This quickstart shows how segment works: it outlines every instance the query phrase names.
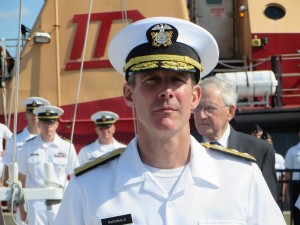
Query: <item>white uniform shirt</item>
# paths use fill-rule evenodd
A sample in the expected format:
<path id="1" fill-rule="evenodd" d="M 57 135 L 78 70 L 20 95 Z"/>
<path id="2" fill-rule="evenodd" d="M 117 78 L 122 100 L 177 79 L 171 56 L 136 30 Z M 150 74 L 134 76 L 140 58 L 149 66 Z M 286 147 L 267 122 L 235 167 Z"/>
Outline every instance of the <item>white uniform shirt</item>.
<path id="1" fill-rule="evenodd" d="M 3 140 L 7 140 L 11 138 L 13 134 L 12 133 L 9 128 L 5 125 L 1 123 L 0 124 L 0 144 L 1 142 L 0 147 L 0 151 L 3 151 Z"/>
<path id="2" fill-rule="evenodd" d="M 40 135 L 26 142 L 21 149 L 19 155 L 18 160 L 19 172 L 26 175 L 26 188 L 45 188 L 44 179 L 44 168 L 46 162 L 52 162 L 54 167 L 55 182 L 63 186 L 67 175 L 71 175 L 74 173 L 74 169 L 79 165 L 76 152 L 74 146 L 72 145 L 69 157 L 70 142 L 64 140 L 57 135 L 55 137 L 53 142 L 45 143 L 42 140 Z M 52 206 L 52 210 L 47 210 L 47 208 L 44 200 L 39 201 L 31 200 L 28 205 L 28 225 L 52 225 L 58 210 L 60 204 L 54 205 Z M 67 163 L 69 158 L 69 166 Z M 68 165 L 68 172 L 67 170 Z"/>
<path id="3" fill-rule="evenodd" d="M 38 135 L 36 134 L 30 134 L 27 126 L 21 132 L 16 135 L 16 149 L 15 158 L 15 162 L 17 162 L 17 157 L 22 146 L 29 140 Z M 12 164 L 14 160 L 13 161 L 14 142 L 14 138 L 12 137 L 9 141 L 7 147 L 5 151 L 5 156 L 4 154 L 3 161 L 4 165 L 8 166 L 11 162 Z"/>
<path id="4" fill-rule="evenodd" d="M 300 169 L 300 141 L 297 145 L 293 146 L 290 148 L 288 150 L 285 157 L 285 165 L 286 169 Z M 293 171 L 292 180 L 300 180 L 300 173 L 298 172 L 294 172 Z"/>
<path id="5" fill-rule="evenodd" d="M 105 154 L 110 151 L 117 149 L 118 148 L 125 147 L 127 146 L 119 142 L 114 139 L 112 144 L 104 145 L 99 143 L 98 139 L 92 143 L 88 145 L 83 147 L 79 152 L 78 157 L 79 164 L 82 165 L 92 160 L 97 158 L 102 155 Z"/>
<path id="6" fill-rule="evenodd" d="M 16 150 L 14 154 L 14 141 L 15 141 L 14 137 L 10 138 L 6 148 L 4 156 L 2 161 L 4 165 L 9 166 L 9 164 L 14 162 L 17 163 L 17 161 L 18 155 L 22 146 L 29 140 L 37 136 L 37 134 L 31 134 L 28 129 L 28 126 L 26 126 L 23 130 L 16 135 Z M 17 208 L 16 221 L 17 219 L 17 224 L 24 224 L 26 223 L 22 223 L 19 213 L 19 211 Z"/>
<path id="7" fill-rule="evenodd" d="M 3 152 L 3 148 L 4 148 L 3 144 L 3 140 L 4 140 L 8 141 L 12 136 L 13 135 L 9 128 L 5 125 L 1 123 L 0 124 L 0 152 Z M 3 157 L 1 155 L 0 158 L 0 177 L 2 177 L 3 173 L 4 165 L 2 161 L 3 161 Z"/>
<path id="8" fill-rule="evenodd" d="M 242 225 L 284 225 L 285 221 L 277 204 L 274 200 L 262 175 L 256 164 L 220 153 L 205 149 L 191 136 L 191 159 L 170 195 L 163 189 L 143 164 L 138 153 L 136 138 L 130 143 L 124 153 L 118 158 L 102 166 L 97 167 L 77 177 L 73 176 L 65 194 L 55 222 L 56 225 L 70 224 L 75 225 L 126 224 L 124 215 L 129 214 L 135 225 L 215 225 L 219 224 Z M 122 216 L 105 222 L 101 220 L 117 216 Z"/>
<path id="9" fill-rule="evenodd" d="M 284 170 L 285 168 L 285 162 L 283 156 L 277 153 L 275 153 L 275 169 L 277 169 Z M 281 172 L 277 172 L 277 179 L 280 180 L 282 175 L 282 173 Z"/>
<path id="10" fill-rule="evenodd" d="M 44 166 L 46 162 L 51 162 L 54 164 L 54 168 L 58 184 L 64 185 L 66 175 L 72 175 L 74 170 L 79 165 L 76 152 L 74 147 L 72 144 L 69 158 L 68 156 L 70 146 L 70 142 L 64 140 L 57 135 L 55 137 L 53 142 L 45 143 L 42 140 L 40 134 L 37 137 L 25 143 L 21 149 L 18 159 L 19 168 L 19 172 L 26 175 L 26 188 L 39 188 L 44 187 Z M 69 159 L 69 167 L 67 173 L 66 170 L 68 157 Z"/>

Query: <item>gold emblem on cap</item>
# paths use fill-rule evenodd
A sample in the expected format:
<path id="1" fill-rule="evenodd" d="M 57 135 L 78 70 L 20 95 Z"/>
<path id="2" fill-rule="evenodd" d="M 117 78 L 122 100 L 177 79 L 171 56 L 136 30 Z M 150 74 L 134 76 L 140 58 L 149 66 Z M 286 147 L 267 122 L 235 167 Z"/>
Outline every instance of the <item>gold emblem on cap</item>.
<path id="1" fill-rule="evenodd" d="M 37 106 L 37 102 L 35 100 L 32 102 L 32 106 L 35 107 Z"/>
<path id="2" fill-rule="evenodd" d="M 48 116 L 52 115 L 51 114 L 50 110 L 46 110 L 46 113 L 44 113 Z"/>
<path id="3" fill-rule="evenodd" d="M 106 116 L 104 114 L 101 119 L 103 120 L 101 121 L 106 121 Z"/>
<path id="4" fill-rule="evenodd" d="M 159 46 L 163 45 L 166 47 L 171 45 L 172 44 L 172 40 L 171 40 L 173 32 L 171 31 L 166 31 L 166 29 L 172 29 L 169 25 L 165 24 L 159 24 L 161 25 L 157 25 L 152 28 L 153 32 L 151 32 L 152 41 L 152 45 L 156 47 L 161 47 Z"/>

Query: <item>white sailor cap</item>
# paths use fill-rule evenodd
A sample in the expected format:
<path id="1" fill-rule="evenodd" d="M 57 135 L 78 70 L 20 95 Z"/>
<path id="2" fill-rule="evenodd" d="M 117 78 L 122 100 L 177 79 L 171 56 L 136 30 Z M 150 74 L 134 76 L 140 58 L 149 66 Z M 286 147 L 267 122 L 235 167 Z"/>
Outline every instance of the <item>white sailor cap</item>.
<path id="1" fill-rule="evenodd" d="M 43 98 L 39 97 L 28 97 L 30 98 L 26 98 L 22 103 L 24 107 L 25 105 L 26 111 L 32 112 L 36 107 L 37 107 L 45 105 L 50 105 L 50 102 L 47 100 Z"/>
<path id="2" fill-rule="evenodd" d="M 44 122 L 51 123 L 52 123 L 58 120 L 59 116 L 63 114 L 64 112 L 64 110 L 58 107 L 49 105 L 45 105 L 47 106 L 41 106 L 34 109 L 33 112 L 36 116 L 37 115 L 39 120 Z"/>
<path id="3" fill-rule="evenodd" d="M 119 118 L 119 117 L 116 113 L 109 111 L 100 111 L 95 113 L 91 116 L 91 120 L 93 120 L 94 121 L 96 126 L 105 127 L 110 126 L 116 122 Z"/>
<path id="4" fill-rule="evenodd" d="M 129 75 L 144 71 L 155 70 L 173 70 L 181 72 L 190 72 L 194 73 L 197 82 L 206 75 L 210 73 L 218 63 L 219 51 L 217 44 L 214 38 L 208 31 L 193 23 L 182 19 L 166 17 L 155 17 L 141 20 L 133 23 L 120 30 L 112 40 L 109 47 L 108 52 L 109 59 L 114 68 L 120 73 L 124 75 L 127 81 Z"/>

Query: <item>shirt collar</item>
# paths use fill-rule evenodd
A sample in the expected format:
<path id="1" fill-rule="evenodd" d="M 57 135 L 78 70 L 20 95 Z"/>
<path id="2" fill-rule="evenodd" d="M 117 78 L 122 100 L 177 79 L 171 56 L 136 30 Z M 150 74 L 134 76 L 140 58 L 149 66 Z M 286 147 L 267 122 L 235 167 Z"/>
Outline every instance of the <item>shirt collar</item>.
<path id="1" fill-rule="evenodd" d="M 200 144 L 191 136 L 191 159 L 187 166 L 185 173 L 190 178 L 184 179 L 198 186 L 204 186 L 214 188 L 219 188 L 219 180 L 217 172 L 216 174 L 215 162 L 211 158 L 209 154 L 207 149 Z M 116 174 L 115 191 L 117 191 L 123 187 L 129 185 L 145 181 L 145 175 L 146 169 L 142 162 L 137 149 L 137 136 L 129 144 L 127 148 L 124 153 L 120 156 L 118 164 L 116 170 Z"/>
<path id="2" fill-rule="evenodd" d="M 227 127 L 223 135 L 217 140 L 214 141 L 217 142 L 224 147 L 228 148 L 228 141 L 230 133 L 230 126 L 231 125 L 227 124 Z M 211 142 L 211 141 L 207 139 L 207 138 L 203 136 L 203 141 L 206 142 Z"/>
<path id="3" fill-rule="evenodd" d="M 38 134 L 37 139 L 37 141 L 39 141 L 43 143 L 43 145 L 49 145 L 47 146 L 51 145 L 58 146 L 59 148 L 61 140 L 61 138 L 57 135 L 59 134 L 55 134 L 54 140 L 53 141 L 48 143 L 44 142 L 43 141 L 40 134 L 39 136 Z"/>
<path id="4" fill-rule="evenodd" d="M 228 146 L 228 140 L 230 132 L 230 127 L 228 123 L 227 126 L 227 127 L 223 135 L 218 141 L 222 146 L 227 148 Z"/>

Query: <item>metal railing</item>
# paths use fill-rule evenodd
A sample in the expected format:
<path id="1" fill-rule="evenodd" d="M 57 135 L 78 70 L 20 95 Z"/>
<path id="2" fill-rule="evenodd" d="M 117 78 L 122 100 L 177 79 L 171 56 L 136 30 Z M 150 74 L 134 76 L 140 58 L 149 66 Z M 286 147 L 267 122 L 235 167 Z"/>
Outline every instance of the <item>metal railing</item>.
<path id="1" fill-rule="evenodd" d="M 293 213 L 293 208 L 295 208 L 295 202 L 299 195 L 300 197 L 300 169 L 276 169 L 277 176 L 278 180 L 278 189 L 279 195 L 278 204 L 282 211 L 290 211 L 290 225 L 294 224 L 293 223 L 292 217 Z M 290 178 L 286 177 L 288 173 L 290 176 Z M 293 179 L 294 175 L 296 177 Z"/>

